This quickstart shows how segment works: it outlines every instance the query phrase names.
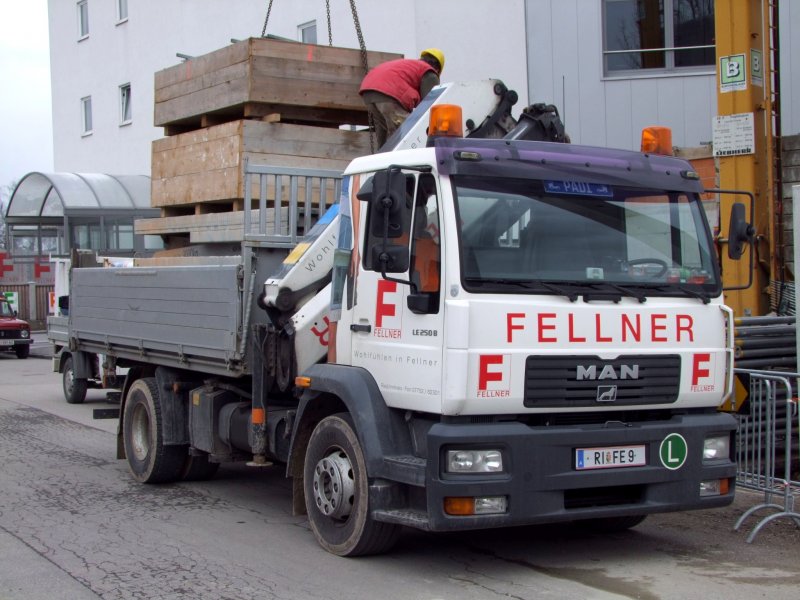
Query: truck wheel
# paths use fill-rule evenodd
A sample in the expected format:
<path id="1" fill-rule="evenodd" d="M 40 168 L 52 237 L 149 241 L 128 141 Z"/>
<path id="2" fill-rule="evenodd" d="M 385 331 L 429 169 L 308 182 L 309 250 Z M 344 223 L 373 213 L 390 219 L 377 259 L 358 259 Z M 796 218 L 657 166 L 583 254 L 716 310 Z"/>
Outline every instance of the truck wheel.
<path id="1" fill-rule="evenodd" d="M 216 473 L 219 468 L 220 463 L 210 462 L 207 455 L 200 456 L 188 454 L 183 464 L 179 478 L 185 481 L 205 481 L 211 479 Z"/>
<path id="2" fill-rule="evenodd" d="M 84 402 L 86 395 L 88 385 L 86 379 L 79 379 L 75 377 L 73 359 L 70 355 L 65 361 L 62 376 L 62 382 L 63 392 L 67 403 L 74 404 L 80 404 Z"/>
<path id="3" fill-rule="evenodd" d="M 579 524 L 594 533 L 612 533 L 624 531 L 633 528 L 645 520 L 648 515 L 632 515 L 634 516 L 612 517 L 587 520 Z"/>
<path id="4" fill-rule="evenodd" d="M 304 467 L 304 480 L 305 502 L 311 528 L 319 544 L 328 551 L 339 556 L 354 556 L 383 553 L 389 550 L 396 541 L 400 531 L 399 526 L 376 521 L 371 517 L 369 509 L 368 478 L 363 453 L 349 415 L 343 413 L 327 417 L 316 426 L 309 440 Z"/>
<path id="5" fill-rule="evenodd" d="M 162 408 L 155 378 L 143 378 L 135 381 L 128 390 L 123 417 L 123 438 L 125 451 L 130 470 L 135 479 L 142 483 L 160 483 L 173 481 L 179 478 L 186 456 L 186 447 L 178 445 L 164 445 L 163 440 L 163 425 Z"/>
<path id="6" fill-rule="evenodd" d="M 30 344 L 25 344 L 23 345 L 16 345 L 14 349 L 18 359 L 25 359 L 29 357 L 30 351 Z"/>

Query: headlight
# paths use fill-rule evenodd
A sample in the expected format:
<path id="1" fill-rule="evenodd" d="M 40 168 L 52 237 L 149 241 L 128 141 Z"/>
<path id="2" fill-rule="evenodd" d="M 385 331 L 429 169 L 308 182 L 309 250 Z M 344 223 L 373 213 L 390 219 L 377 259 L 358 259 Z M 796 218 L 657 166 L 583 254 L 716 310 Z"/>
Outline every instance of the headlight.
<path id="1" fill-rule="evenodd" d="M 451 473 L 494 473 L 503 471 L 503 465 L 502 454 L 500 450 L 493 449 L 491 450 L 447 450 L 446 472 Z"/>
<path id="2" fill-rule="evenodd" d="M 703 460 L 705 461 L 726 460 L 730 458 L 730 436 L 726 434 L 726 435 L 713 436 L 705 439 L 703 451 Z"/>
<path id="3" fill-rule="evenodd" d="M 21 336 L 24 340 L 24 338 L 28 338 L 30 334 L 29 330 L 25 329 L 24 328 L 21 332 Z"/>

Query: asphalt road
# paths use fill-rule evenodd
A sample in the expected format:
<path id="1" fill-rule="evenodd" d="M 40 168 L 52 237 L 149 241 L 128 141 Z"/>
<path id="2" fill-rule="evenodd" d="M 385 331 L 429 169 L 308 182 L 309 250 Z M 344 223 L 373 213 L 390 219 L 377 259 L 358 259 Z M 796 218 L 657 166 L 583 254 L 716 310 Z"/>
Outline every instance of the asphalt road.
<path id="1" fill-rule="evenodd" d="M 0 354 L 0 600 L 119 598 L 298 599 L 459 599 L 744 598 L 797 599 L 800 592 L 800 531 L 789 521 L 776 521 L 765 528 L 751 545 L 745 543 L 746 532 L 731 531 L 738 516 L 761 498 L 751 493 L 739 493 L 734 507 L 691 513 L 653 516 L 631 532 L 609 535 L 587 535 L 577 527 L 532 527 L 465 534 L 427 534 L 409 530 L 391 555 L 348 560 L 327 554 L 317 546 L 304 518 L 291 516 L 290 487 L 280 468 L 254 469 L 224 466 L 212 482 L 141 486 L 128 475 L 126 462 L 115 460 L 115 421 L 91 421 L 91 409 L 108 406 L 101 392 L 91 390 L 86 405 L 66 405 L 61 394 L 60 380 L 45 357 L 46 347 L 38 344 L 31 359 L 19 360 L 12 354 Z"/>

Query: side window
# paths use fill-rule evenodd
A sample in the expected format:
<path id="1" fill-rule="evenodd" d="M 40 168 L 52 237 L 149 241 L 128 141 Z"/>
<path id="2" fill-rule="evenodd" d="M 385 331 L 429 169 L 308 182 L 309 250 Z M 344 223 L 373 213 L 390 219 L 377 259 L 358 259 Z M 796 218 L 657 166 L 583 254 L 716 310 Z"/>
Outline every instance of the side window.
<path id="1" fill-rule="evenodd" d="M 88 0 L 80 0 L 77 4 L 78 28 L 78 32 L 79 36 L 78 41 L 88 38 L 89 34 L 89 23 L 88 4 Z"/>
<path id="2" fill-rule="evenodd" d="M 440 274 L 441 256 L 438 201 L 434 176 L 428 174 L 422 174 L 419 178 L 414 205 L 411 256 L 411 280 L 415 285 L 418 291 L 436 296 L 434 303 L 438 310 L 438 297 L 440 289 Z"/>

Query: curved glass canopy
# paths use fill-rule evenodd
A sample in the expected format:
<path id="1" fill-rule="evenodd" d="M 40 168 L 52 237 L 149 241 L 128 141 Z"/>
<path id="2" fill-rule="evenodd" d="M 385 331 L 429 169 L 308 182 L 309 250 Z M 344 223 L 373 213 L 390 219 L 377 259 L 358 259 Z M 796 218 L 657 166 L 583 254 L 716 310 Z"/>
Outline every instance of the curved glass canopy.
<path id="1" fill-rule="evenodd" d="M 9 247 L 13 255 L 68 255 L 72 249 L 80 248 L 124 254 L 161 247 L 161 240 L 134 234 L 134 220 L 160 216 L 160 210 L 150 206 L 150 178 L 142 175 L 117 176 L 95 173 L 50 173 L 32 172 L 23 177 L 12 193 L 5 215 L 8 227 Z"/>
<path id="2" fill-rule="evenodd" d="M 16 187 L 11 197 L 6 213 L 6 219 L 9 224 L 47 224 L 49 219 L 60 220 L 69 215 L 94 216 L 107 215 L 121 210 L 134 212 L 145 211 L 151 214 L 141 216 L 153 216 L 150 204 L 150 179 L 146 176 L 115 176 L 103 174 L 49 173 L 32 172 L 25 176 Z"/>

